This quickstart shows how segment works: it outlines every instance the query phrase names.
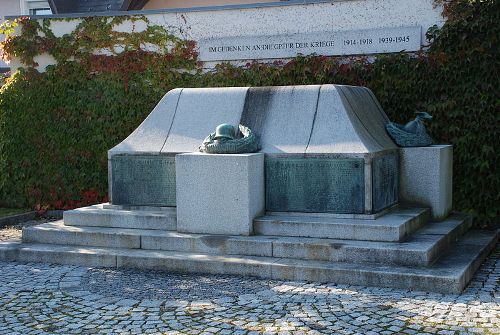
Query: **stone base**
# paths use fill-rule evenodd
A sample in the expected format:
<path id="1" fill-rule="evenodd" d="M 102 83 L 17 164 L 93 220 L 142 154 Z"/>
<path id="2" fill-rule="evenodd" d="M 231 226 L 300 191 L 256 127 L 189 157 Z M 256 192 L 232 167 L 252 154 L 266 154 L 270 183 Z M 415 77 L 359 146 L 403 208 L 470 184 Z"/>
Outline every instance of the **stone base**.
<path id="1" fill-rule="evenodd" d="M 264 212 L 264 155 L 260 153 L 252 154 L 226 154 L 214 155 L 198 153 L 189 153 L 176 155 L 177 212 L 177 228 L 179 232 L 214 234 L 249 235 L 253 233 L 253 219 Z"/>
<path id="2" fill-rule="evenodd" d="M 87 227 L 116 228 L 137 229 L 160 230 L 176 230 L 176 209 L 173 207 L 161 207 L 143 208 L 139 210 L 120 209 L 118 205 L 100 204 L 91 206 L 65 211 L 63 215 L 64 221 L 66 226 Z"/>
<path id="3" fill-rule="evenodd" d="M 452 188 L 453 166 L 453 149 L 452 145 L 433 145 L 428 147 L 423 147 L 401 148 L 400 161 L 400 197 L 403 202 L 427 206 L 431 208 L 433 218 L 439 220 L 446 218 L 449 214 L 452 208 Z"/>
<path id="4" fill-rule="evenodd" d="M 353 285 L 376 286 L 459 294 L 467 284 L 475 271 L 497 242 L 498 232 L 470 230 L 472 222 L 469 215 L 453 214 L 442 222 L 426 224 L 430 210 L 416 208 L 396 209 L 377 219 L 337 219 L 309 216 L 264 216 L 254 220 L 254 236 L 221 235 L 182 233 L 175 231 L 175 209 L 167 208 L 157 211 L 117 209 L 114 205 L 103 204 L 65 212 L 65 220 L 24 228 L 22 242 L 0 242 L 0 261 L 41 262 L 78 265 L 88 267 L 136 268 L 189 273 L 208 273 L 230 275 L 248 275 L 279 280 L 301 280 Z M 231 157 L 230 161 L 249 163 L 255 159 L 262 167 L 262 160 L 251 158 L 239 158 Z M 242 165 L 241 171 L 255 171 Z M 236 166 L 226 162 L 228 167 Z M 212 156 L 216 160 L 222 157 Z"/>
<path id="5" fill-rule="evenodd" d="M 498 237 L 497 232 L 469 230 L 470 220 L 467 216 L 454 215 L 442 222 L 422 228 L 403 243 L 393 242 L 379 242 L 270 236 L 243 236 L 186 234 L 170 231 L 97 227 L 72 227 L 59 222 L 45 224 L 23 229 L 23 242 L 0 242 L 0 261 L 41 262 L 78 265 L 88 267 L 135 268 L 190 273 L 207 273 L 229 275 L 248 275 L 277 280 L 293 280 L 325 282 L 350 285 L 378 286 L 446 293 L 460 293 L 472 277 L 473 273 L 496 244 Z"/>

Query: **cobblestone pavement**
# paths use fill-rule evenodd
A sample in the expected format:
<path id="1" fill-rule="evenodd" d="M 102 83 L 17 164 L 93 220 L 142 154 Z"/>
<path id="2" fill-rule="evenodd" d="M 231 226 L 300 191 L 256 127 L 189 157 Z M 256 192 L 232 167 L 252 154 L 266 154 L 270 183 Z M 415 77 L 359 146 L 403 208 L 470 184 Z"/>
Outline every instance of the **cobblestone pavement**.
<path id="1" fill-rule="evenodd" d="M 0 335 L 64 334 L 263 334 L 500 334 L 500 246 L 482 266 L 465 292 L 460 295 L 446 295 L 390 289 L 372 288 L 330 284 L 275 281 L 227 276 L 171 274 L 166 272 L 88 268 L 75 266 L 0 262 Z"/>
<path id="2" fill-rule="evenodd" d="M 0 230 L 0 241 L 4 241 L 8 240 L 15 241 L 21 239 L 22 229 L 24 227 L 33 226 L 48 222 L 56 221 L 61 219 L 56 218 L 52 218 L 39 218 L 35 220 L 26 221 L 15 225 L 5 227 Z"/>

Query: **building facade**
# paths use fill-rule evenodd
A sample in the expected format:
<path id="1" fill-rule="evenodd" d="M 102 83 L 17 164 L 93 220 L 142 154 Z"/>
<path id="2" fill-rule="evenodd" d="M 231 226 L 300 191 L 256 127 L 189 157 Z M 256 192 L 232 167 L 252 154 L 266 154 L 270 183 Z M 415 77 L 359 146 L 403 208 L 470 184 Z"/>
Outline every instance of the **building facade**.
<path id="1" fill-rule="evenodd" d="M 246 5 L 262 3 L 281 2 L 287 2 L 291 3 L 299 1 L 294 0 L 207 0 L 49 0 L 52 11 L 57 14 L 72 13 L 85 13 L 111 11 L 151 10 L 159 9 L 178 8 L 208 7 L 234 5 Z"/>
<path id="2" fill-rule="evenodd" d="M 70 33 L 85 16 L 144 14 L 150 24 L 163 26 L 173 35 L 195 42 L 200 59 L 207 70 L 222 62 L 231 62 L 237 65 L 256 60 L 261 61 L 288 60 L 298 55 L 351 56 L 370 56 L 379 54 L 418 51 L 427 46 L 426 33 L 430 27 L 441 26 L 444 22 L 440 8 L 435 6 L 434 0 L 333 0 L 273 1 L 254 3 L 241 0 L 211 0 L 212 6 L 195 7 L 202 2 L 198 0 L 182 1 L 152 0 L 148 1 L 130 0 L 81 0 L 65 13 L 61 13 L 62 7 L 57 5 L 55 0 L 49 0 L 55 18 L 68 18 L 69 20 L 53 20 L 50 25 L 57 37 Z M 56 61 L 47 53 L 36 58 L 40 71 Z M 146 27 L 125 20 L 118 29 L 125 31 L 140 30 Z M 14 60 L 11 65 L 14 69 L 22 65 Z M 168 6 L 173 6 L 166 8 L 150 8 L 154 6 Z M 64 0 L 67 7 L 72 1 Z M 180 5 L 193 7 L 173 8 Z M 35 20 L 45 16 L 34 16 Z M 206 6 L 208 1 L 203 1 Z"/>

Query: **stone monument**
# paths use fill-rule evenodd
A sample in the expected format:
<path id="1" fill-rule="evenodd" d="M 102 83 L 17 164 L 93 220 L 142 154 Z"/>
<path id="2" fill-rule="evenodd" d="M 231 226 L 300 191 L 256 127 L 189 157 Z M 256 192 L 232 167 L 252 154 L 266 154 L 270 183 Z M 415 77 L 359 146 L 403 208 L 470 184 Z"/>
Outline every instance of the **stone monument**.
<path id="1" fill-rule="evenodd" d="M 64 212 L 64 222 L 49 223 L 23 229 L 23 242 L 0 243 L 0 259 L 52 262 L 88 266 L 132 267 L 172 271 L 246 275 L 285 280 L 301 280 L 390 287 L 451 293 L 461 292 L 481 262 L 494 247 L 499 234 L 472 230 L 470 216 L 457 213 L 451 214 L 452 147 L 445 145 L 398 148 L 386 131 L 389 121 L 372 92 L 368 88 L 337 85 L 314 85 L 310 86 L 181 89 L 169 91 L 141 125 L 121 143 L 109 151 L 109 181 L 111 202 Z M 199 146 L 226 143 L 234 138 L 235 128 L 259 138 L 261 150 L 255 153 L 221 154 L 199 153 Z M 220 124 L 226 124 L 208 137 Z M 231 145 L 214 148 L 227 150 Z"/>
<path id="2" fill-rule="evenodd" d="M 385 132 L 385 126 L 389 121 L 371 91 L 367 88 L 337 85 L 315 85 L 282 87 L 246 88 L 182 89 L 169 92 L 145 121 L 123 142 L 109 152 L 111 203 L 119 205 L 142 205 L 175 206 L 175 170 L 174 157 L 177 153 L 197 151 L 200 142 L 221 123 L 228 123 L 234 126 L 241 124 L 253 130 L 261 142 L 261 152 L 265 154 L 266 210 L 274 212 L 323 212 L 343 214 L 375 214 L 398 203 L 398 148 Z M 202 109 L 204 118 L 198 117 Z M 203 100 L 204 105 L 196 105 Z"/>

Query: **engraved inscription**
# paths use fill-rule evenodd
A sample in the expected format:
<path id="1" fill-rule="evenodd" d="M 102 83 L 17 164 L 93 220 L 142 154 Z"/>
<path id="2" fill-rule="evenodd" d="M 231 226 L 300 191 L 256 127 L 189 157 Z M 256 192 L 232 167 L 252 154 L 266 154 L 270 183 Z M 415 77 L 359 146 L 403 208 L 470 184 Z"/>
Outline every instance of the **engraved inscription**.
<path id="1" fill-rule="evenodd" d="M 201 61 L 248 60 L 257 59 L 290 58 L 300 54 L 308 55 L 315 54 L 329 56 L 338 55 L 371 54 L 407 51 L 418 51 L 421 47 L 421 26 L 412 26 L 410 27 L 399 27 L 357 30 L 290 34 L 286 35 L 252 36 L 247 36 L 203 39 L 199 41 L 199 56 Z"/>
<path id="2" fill-rule="evenodd" d="M 176 206 L 176 197 L 175 190 L 176 186 L 175 179 L 175 157 L 146 155 L 125 155 L 121 156 L 113 156 L 112 162 L 113 204 L 122 205 L 140 205 L 163 206 Z"/>
<path id="3" fill-rule="evenodd" d="M 268 158 L 265 163 L 266 173 L 266 210 L 275 211 L 320 212 L 347 213 L 363 213 L 364 207 L 364 167 L 363 159 L 331 159 L 309 158 L 296 159 L 292 158 Z"/>

